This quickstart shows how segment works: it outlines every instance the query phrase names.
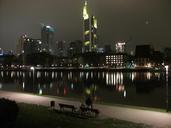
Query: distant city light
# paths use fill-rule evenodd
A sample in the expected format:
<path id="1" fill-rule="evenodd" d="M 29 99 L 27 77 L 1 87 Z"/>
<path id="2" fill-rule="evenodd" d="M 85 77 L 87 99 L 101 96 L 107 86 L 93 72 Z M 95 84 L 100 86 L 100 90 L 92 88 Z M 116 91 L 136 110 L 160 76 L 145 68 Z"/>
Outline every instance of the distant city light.
<path id="1" fill-rule="evenodd" d="M 46 28 L 51 28 L 51 26 L 46 26 Z"/>
<path id="2" fill-rule="evenodd" d="M 33 70 L 36 68 L 32 67 L 29 69 Z"/>
<path id="3" fill-rule="evenodd" d="M 148 63 L 147 66 L 149 68 L 151 68 L 152 64 L 151 66 L 151 63 Z"/>
<path id="4" fill-rule="evenodd" d="M 42 43 L 43 42 L 39 40 L 39 44 L 41 45 Z"/>
<path id="5" fill-rule="evenodd" d="M 91 94 L 91 90 L 87 88 L 86 90 L 86 94 L 89 95 Z"/>

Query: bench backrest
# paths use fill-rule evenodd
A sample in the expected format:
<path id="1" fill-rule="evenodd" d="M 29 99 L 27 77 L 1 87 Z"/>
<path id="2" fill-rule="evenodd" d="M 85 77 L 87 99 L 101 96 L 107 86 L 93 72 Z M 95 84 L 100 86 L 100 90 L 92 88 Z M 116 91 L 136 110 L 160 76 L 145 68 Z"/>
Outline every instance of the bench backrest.
<path id="1" fill-rule="evenodd" d="M 63 104 L 59 104 L 60 107 L 64 107 L 71 108 L 75 108 L 75 106 L 73 105 Z"/>

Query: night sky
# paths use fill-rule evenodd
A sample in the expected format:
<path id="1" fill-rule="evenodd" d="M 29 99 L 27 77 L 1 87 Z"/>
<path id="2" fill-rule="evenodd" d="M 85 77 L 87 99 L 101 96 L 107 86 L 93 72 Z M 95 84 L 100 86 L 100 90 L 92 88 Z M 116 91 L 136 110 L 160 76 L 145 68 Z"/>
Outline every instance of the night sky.
<path id="1" fill-rule="evenodd" d="M 114 48 L 114 42 L 121 40 L 127 40 L 132 39 L 128 42 L 127 47 L 129 50 L 134 49 L 136 44 L 151 44 L 157 49 L 169 46 L 171 47 L 171 0 L 90 0 L 88 1 L 90 13 L 96 16 L 98 20 L 98 24 L 99 30 L 98 29 L 99 46 L 103 46 L 105 44 L 111 44 Z M 53 26 L 55 30 L 55 40 L 66 40 L 67 42 L 79 39 L 82 39 L 82 8 L 84 1 L 82 0 L 0 0 L 0 47 L 6 50 L 15 50 L 19 35 L 26 34 L 33 38 L 40 38 L 40 34 L 41 24 L 44 24 Z"/>

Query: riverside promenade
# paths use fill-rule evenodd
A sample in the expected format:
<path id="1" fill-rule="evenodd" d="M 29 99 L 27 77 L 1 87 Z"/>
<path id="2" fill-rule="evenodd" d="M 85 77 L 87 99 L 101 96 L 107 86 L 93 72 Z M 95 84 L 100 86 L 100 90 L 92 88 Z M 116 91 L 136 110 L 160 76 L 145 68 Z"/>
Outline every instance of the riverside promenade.
<path id="1" fill-rule="evenodd" d="M 99 117 L 106 118 L 111 118 L 123 120 L 132 122 L 136 123 L 140 123 L 152 126 L 154 128 L 171 128 L 171 113 L 161 112 L 157 111 L 145 110 L 127 107 L 123 107 L 113 106 L 106 105 L 94 104 L 94 107 L 100 110 L 100 114 Z M 14 100 L 19 103 L 24 103 L 40 105 L 46 106 L 50 106 L 50 101 L 55 101 L 55 105 L 58 110 L 58 103 L 64 103 L 74 105 L 75 105 L 78 109 L 81 103 L 77 101 L 73 101 L 65 99 L 57 98 L 52 98 L 48 97 L 40 96 L 29 94 L 13 92 L 5 91 L 0 91 L 0 98 L 6 98 L 12 100 Z"/>

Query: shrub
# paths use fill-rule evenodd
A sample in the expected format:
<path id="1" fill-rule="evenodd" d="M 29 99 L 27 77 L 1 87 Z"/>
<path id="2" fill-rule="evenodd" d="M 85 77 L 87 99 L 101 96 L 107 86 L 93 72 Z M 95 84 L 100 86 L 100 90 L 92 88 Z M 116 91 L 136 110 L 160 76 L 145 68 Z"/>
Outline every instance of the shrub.
<path id="1" fill-rule="evenodd" d="M 0 126 L 5 126 L 9 127 L 7 126 L 14 124 L 16 120 L 18 113 L 19 109 L 18 106 L 15 101 L 13 101 L 6 99 L 2 98 L 1 100 L 0 98 Z"/>

